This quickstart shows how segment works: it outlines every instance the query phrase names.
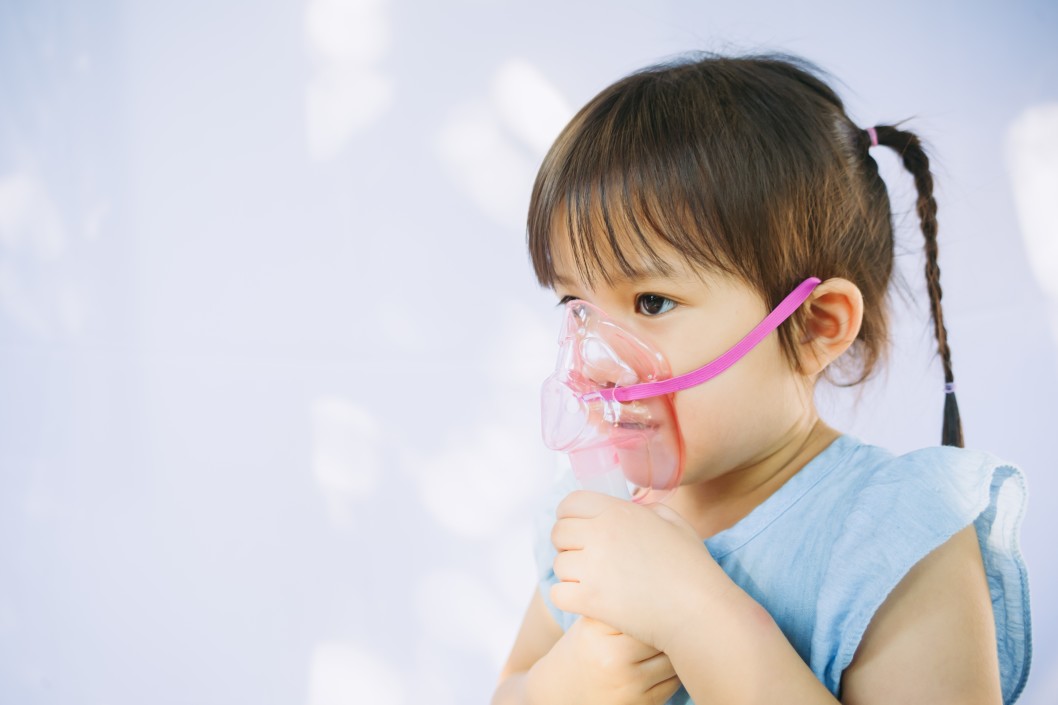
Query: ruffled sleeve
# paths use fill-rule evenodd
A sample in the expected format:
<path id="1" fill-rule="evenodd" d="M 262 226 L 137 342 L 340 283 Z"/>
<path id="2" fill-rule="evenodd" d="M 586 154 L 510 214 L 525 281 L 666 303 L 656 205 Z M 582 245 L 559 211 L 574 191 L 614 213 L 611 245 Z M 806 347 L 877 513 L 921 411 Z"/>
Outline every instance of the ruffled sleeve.
<path id="1" fill-rule="evenodd" d="M 576 481 L 567 466 L 559 465 L 560 472 L 541 510 L 534 519 L 534 553 L 539 589 L 547 607 L 563 630 L 568 630 L 577 616 L 557 609 L 552 602 L 550 596 L 550 587 L 558 581 L 553 569 L 553 562 L 557 552 L 551 541 L 551 531 L 555 521 L 557 506 L 567 495 L 577 489 Z"/>
<path id="2" fill-rule="evenodd" d="M 870 621 L 886 598 L 915 564 L 962 529 L 973 524 L 977 532 L 992 600 L 1004 703 L 1014 703 L 1024 686 L 1032 657 L 1027 574 L 1017 540 L 1027 497 L 1023 476 L 1017 468 L 984 453 L 951 448 L 930 448 L 892 459 L 878 467 L 866 478 L 844 516 L 821 586 L 812 641 L 812 667 L 832 692 L 839 693 L 841 676 L 851 662 Z"/>

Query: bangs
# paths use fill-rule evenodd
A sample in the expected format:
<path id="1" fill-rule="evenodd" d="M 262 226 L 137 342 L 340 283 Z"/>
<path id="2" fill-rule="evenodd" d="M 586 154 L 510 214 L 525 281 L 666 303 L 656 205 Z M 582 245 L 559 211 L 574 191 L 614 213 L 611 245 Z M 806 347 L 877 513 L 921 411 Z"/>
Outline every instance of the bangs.
<path id="1" fill-rule="evenodd" d="M 648 273 L 672 273 L 664 255 L 674 252 L 700 268 L 744 275 L 733 263 L 738 259 L 731 250 L 715 200 L 717 192 L 715 171 L 705 157 L 707 151 L 691 143 L 691 137 L 702 126 L 680 126 L 684 107 L 678 112 L 665 107 L 679 107 L 642 74 L 635 74 L 607 90 L 580 112 L 561 134 L 542 164 L 533 192 L 528 219 L 528 247 L 539 283 L 552 288 L 556 281 L 553 251 L 568 246 L 577 275 L 590 284 L 600 278 L 611 284 L 616 276 L 635 278 Z"/>
<path id="2" fill-rule="evenodd" d="M 636 279 L 651 275 L 672 275 L 673 269 L 670 263 L 673 253 L 701 269 L 734 272 L 718 244 L 703 235 L 714 230 L 697 217 L 677 198 L 662 200 L 663 193 L 633 185 L 627 177 L 615 184 L 602 178 L 590 178 L 571 185 L 554 203 L 543 206 L 541 217 L 552 224 L 529 235 L 537 279 L 545 286 L 553 287 L 557 275 L 554 263 L 554 250 L 568 248 L 576 274 L 590 285 L 600 279 L 611 285 L 616 278 Z"/>

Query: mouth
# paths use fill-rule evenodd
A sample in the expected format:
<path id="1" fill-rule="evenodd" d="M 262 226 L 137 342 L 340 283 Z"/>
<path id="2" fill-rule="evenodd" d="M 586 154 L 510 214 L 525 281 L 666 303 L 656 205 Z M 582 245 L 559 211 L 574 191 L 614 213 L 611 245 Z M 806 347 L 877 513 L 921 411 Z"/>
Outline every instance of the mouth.
<path id="1" fill-rule="evenodd" d="M 619 422 L 614 424 L 614 427 L 625 430 L 646 431 L 658 429 L 658 424 L 651 424 L 640 422 L 633 422 L 628 421 L 624 422 Z"/>

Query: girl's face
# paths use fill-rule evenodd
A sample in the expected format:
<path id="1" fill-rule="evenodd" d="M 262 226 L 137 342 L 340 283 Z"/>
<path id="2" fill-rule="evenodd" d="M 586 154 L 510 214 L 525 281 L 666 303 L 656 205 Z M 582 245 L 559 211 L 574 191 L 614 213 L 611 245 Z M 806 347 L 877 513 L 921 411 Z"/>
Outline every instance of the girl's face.
<path id="1" fill-rule="evenodd" d="M 631 278 L 616 276 L 610 285 L 599 277 L 590 287 L 577 272 L 568 247 L 557 237 L 554 250 L 555 293 L 561 300 L 582 299 L 597 306 L 620 325 L 664 353 L 674 376 L 696 369 L 726 351 L 770 312 L 760 295 L 734 276 L 702 271 L 689 264 L 676 252 L 660 252 L 672 271 L 668 274 L 650 270 L 648 260 L 633 262 L 641 273 Z M 782 352 L 777 335 L 772 333 L 732 367 L 708 382 L 677 393 L 674 401 L 686 452 L 683 486 L 710 482 L 737 470 L 752 468 L 800 437 L 815 420 L 811 378 L 795 371 Z"/>

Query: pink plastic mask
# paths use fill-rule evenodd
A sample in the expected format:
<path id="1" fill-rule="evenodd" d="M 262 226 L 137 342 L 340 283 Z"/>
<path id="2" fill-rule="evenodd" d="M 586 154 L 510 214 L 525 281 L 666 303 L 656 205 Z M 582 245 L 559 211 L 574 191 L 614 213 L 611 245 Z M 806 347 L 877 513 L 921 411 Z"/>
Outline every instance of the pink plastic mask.
<path id="1" fill-rule="evenodd" d="M 805 301 L 820 280 L 814 277 L 805 280 L 742 340 L 716 359 L 691 372 L 673 378 L 663 354 L 625 330 L 594 305 L 578 300 L 569 302 L 559 340 L 560 350 L 555 373 L 544 382 L 542 392 L 543 441 L 550 449 L 568 452 L 574 474 L 583 488 L 645 503 L 658 501 L 678 486 L 683 470 L 683 445 L 673 402 L 673 393 L 704 383 L 731 367 L 785 320 Z"/>

